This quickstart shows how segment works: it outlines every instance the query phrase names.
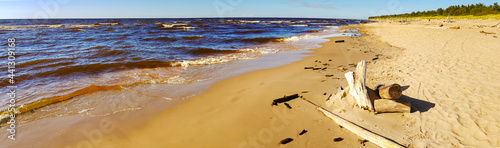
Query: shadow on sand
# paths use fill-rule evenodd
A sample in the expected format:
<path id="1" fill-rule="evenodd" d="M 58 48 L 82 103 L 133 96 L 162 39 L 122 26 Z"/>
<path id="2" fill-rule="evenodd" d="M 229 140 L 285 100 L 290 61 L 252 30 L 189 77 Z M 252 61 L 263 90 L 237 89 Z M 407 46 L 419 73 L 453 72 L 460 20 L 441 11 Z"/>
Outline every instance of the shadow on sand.
<path id="1" fill-rule="evenodd" d="M 430 102 L 422 100 L 421 100 L 404 95 L 402 95 L 399 99 L 412 102 L 411 103 L 411 113 L 414 113 L 416 111 L 422 112 L 426 112 L 435 106 L 435 103 Z"/>
<path id="2" fill-rule="evenodd" d="M 426 112 L 432 108 L 435 107 L 435 103 L 430 102 L 414 98 L 406 95 L 402 95 L 399 99 L 406 101 L 407 101 L 411 102 L 411 113 L 413 113 L 417 111 L 422 112 Z M 402 86 L 402 90 L 404 91 L 408 89 L 411 86 L 409 85 L 405 85 L 407 86 Z"/>

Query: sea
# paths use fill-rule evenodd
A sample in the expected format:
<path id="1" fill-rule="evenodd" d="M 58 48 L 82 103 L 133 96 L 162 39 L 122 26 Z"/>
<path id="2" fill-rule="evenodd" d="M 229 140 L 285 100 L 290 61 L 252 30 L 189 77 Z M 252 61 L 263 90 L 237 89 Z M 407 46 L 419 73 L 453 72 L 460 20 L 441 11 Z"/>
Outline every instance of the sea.
<path id="1" fill-rule="evenodd" d="M 133 110 L 142 107 L 136 103 L 131 107 L 113 108 L 105 110 L 99 108 L 108 108 L 110 103 L 123 101 L 115 98 L 128 98 L 135 102 L 140 102 L 138 98 L 146 100 L 150 98 L 173 100 L 186 99 L 189 93 L 179 96 L 179 90 L 192 84 L 201 83 L 217 78 L 225 73 L 224 66 L 213 66 L 243 60 L 257 59 L 264 55 L 315 48 L 319 47 L 318 43 L 325 42 L 324 37 L 338 33 L 338 26 L 351 24 L 366 23 L 366 20 L 294 18 L 181 18 L 177 19 L 6 19 L 0 20 L 0 47 L 2 51 L 0 63 L 5 66 L 1 77 L 0 92 L 8 93 L 11 85 L 7 70 L 8 56 L 8 38 L 15 38 L 15 84 L 17 93 L 16 102 L 18 113 L 41 111 L 60 112 L 65 109 L 64 114 L 59 113 L 52 116 L 85 113 L 95 111 L 100 113 L 95 115 L 108 115 L 120 110 Z M 0 101 L 1 120 L 6 118 L 9 99 L 5 94 Z M 162 92 L 155 94 L 151 89 Z M 64 104 L 58 106 L 53 104 Z"/>

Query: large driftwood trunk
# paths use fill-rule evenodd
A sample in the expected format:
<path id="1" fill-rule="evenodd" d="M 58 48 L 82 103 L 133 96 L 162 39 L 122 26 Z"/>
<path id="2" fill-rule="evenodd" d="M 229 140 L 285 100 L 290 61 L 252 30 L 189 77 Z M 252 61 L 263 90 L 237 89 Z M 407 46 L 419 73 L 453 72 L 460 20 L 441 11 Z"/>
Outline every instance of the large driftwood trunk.
<path id="1" fill-rule="evenodd" d="M 374 107 L 377 113 L 410 113 L 411 111 L 411 103 L 407 101 L 403 101 L 399 99 L 397 100 L 377 99 L 379 100 L 374 100 Z"/>
<path id="2" fill-rule="evenodd" d="M 393 100 L 397 99 L 402 96 L 402 87 L 398 84 L 391 84 L 393 85 L 383 86 L 379 88 L 378 87 L 380 97 L 383 99 L 388 99 Z"/>
<path id="3" fill-rule="evenodd" d="M 349 92 L 352 96 L 354 96 L 356 100 L 359 107 L 372 111 L 374 111 L 373 106 L 373 105 L 367 94 L 366 83 L 366 61 L 363 60 L 357 64 L 356 72 L 355 73 L 351 72 L 346 73 L 345 76 L 349 84 L 350 89 Z"/>

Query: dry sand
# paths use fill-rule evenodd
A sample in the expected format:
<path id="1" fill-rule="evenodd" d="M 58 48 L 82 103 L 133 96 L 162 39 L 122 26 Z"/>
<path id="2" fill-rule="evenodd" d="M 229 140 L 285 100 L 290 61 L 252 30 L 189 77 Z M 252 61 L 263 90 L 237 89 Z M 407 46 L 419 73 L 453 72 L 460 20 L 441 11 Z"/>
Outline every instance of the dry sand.
<path id="1" fill-rule="evenodd" d="M 392 56 L 393 58 L 372 63 L 368 67 L 369 82 L 390 83 L 397 82 L 402 85 L 410 87 L 403 94 L 416 99 L 427 101 L 433 104 L 419 102 L 414 108 L 421 110 L 409 115 L 414 126 L 411 136 L 412 143 L 416 147 L 496 147 L 500 146 L 500 79 L 500 67 L 497 62 L 500 57 L 500 39 L 492 36 L 500 35 L 500 28 L 492 27 L 500 20 L 456 20 L 452 23 L 443 23 L 441 19 L 430 21 L 414 21 L 404 24 L 392 22 L 376 23 L 365 25 L 373 28 L 368 32 L 379 38 L 384 42 L 402 49 L 402 51 L 382 52 L 387 56 Z M 458 26 L 462 29 L 446 29 L 452 26 Z M 479 31 L 489 32 L 494 34 L 484 34 Z M 439 27 L 442 23 L 444 27 Z"/>

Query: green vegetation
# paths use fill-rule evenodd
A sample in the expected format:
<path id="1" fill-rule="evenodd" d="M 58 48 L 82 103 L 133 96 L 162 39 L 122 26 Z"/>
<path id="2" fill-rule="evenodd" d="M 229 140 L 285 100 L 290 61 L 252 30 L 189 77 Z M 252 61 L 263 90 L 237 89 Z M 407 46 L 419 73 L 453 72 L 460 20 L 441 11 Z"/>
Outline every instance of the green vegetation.
<path id="1" fill-rule="evenodd" d="M 455 19 L 461 18 L 468 19 L 500 19 L 500 7 L 497 1 L 492 5 L 487 6 L 481 3 L 474 4 L 465 6 L 466 5 L 459 5 L 449 6 L 447 9 L 439 8 L 436 10 L 424 11 L 420 11 L 402 14 L 376 16 L 368 17 L 370 19 L 404 18 L 411 19 L 421 18 L 430 19 L 444 19 L 450 16 L 450 18 Z"/>

